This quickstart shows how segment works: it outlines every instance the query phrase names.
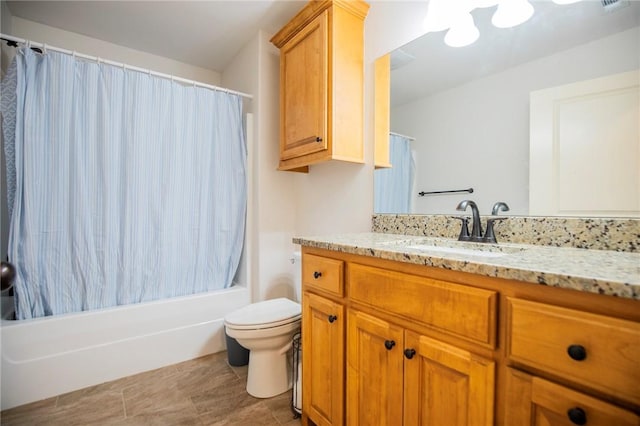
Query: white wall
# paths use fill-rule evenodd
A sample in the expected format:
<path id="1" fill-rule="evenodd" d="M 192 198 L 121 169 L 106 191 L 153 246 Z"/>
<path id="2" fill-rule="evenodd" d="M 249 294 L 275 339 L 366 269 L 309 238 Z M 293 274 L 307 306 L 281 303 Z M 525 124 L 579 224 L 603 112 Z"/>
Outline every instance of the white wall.
<path id="1" fill-rule="evenodd" d="M 442 197 L 414 197 L 414 212 L 454 214 L 457 203 L 466 197 L 474 199 L 483 213 L 488 214 L 496 201 L 505 201 L 511 208 L 510 214 L 528 215 L 529 169 L 529 95 L 531 91 L 639 68 L 640 28 L 635 28 L 521 65 L 411 103 L 392 108 L 391 131 L 415 137 L 414 147 L 416 152 L 416 191 L 442 190 L 474 187 L 474 193 Z"/>
<path id="2" fill-rule="evenodd" d="M 269 35 L 260 31 L 238 54 L 222 74 L 223 86 L 250 93 L 254 96 L 251 107 L 255 115 L 253 144 L 250 148 L 249 166 L 250 170 L 249 200 L 250 212 L 248 218 L 247 231 L 250 235 L 250 245 L 249 249 L 251 270 L 252 296 L 254 301 L 283 297 L 294 298 L 293 267 L 290 260 L 295 247 L 291 242 L 295 229 L 296 221 L 294 177 L 291 173 L 277 171 L 279 151 L 278 135 L 279 103 L 279 58 L 277 49 L 269 42 Z"/>
<path id="3" fill-rule="evenodd" d="M 350 232 L 360 232 L 369 231 L 371 227 L 371 215 L 373 211 L 373 95 L 374 62 L 376 58 L 408 42 L 421 34 L 421 23 L 426 11 L 426 2 L 394 1 L 371 1 L 368 15 L 365 21 L 365 54 L 364 63 L 365 71 L 364 114 L 365 164 L 335 163 L 311 165 L 309 174 L 296 176 L 297 225 L 296 235 L 313 235 Z"/>
<path id="4" fill-rule="evenodd" d="M 33 41 L 47 44 L 58 47 L 108 59 L 114 61 L 136 66 L 147 69 L 215 85 L 219 84 L 221 78 L 220 73 L 163 57 L 144 52 L 75 33 L 70 32 L 17 17 L 13 17 L 11 35 Z"/>

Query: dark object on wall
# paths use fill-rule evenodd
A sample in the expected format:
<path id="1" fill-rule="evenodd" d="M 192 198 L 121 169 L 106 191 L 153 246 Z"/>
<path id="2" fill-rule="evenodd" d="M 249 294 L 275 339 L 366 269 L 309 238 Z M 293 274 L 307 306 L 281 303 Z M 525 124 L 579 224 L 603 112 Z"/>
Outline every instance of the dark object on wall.
<path id="1" fill-rule="evenodd" d="M 466 189 L 454 190 L 434 191 L 427 192 L 423 191 L 419 192 L 418 195 L 421 196 L 439 194 L 463 193 L 473 193 L 475 189 L 471 188 Z"/>
<path id="2" fill-rule="evenodd" d="M 0 282 L 1 292 L 9 289 L 13 286 L 13 282 L 16 275 L 15 268 L 12 264 L 8 262 L 2 261 L 0 269 Z"/>

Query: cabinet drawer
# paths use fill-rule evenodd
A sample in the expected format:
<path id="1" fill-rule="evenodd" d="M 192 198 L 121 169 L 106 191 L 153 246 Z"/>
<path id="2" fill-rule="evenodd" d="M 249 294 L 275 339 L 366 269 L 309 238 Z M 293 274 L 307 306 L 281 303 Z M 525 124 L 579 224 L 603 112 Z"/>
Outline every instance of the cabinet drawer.
<path id="1" fill-rule="evenodd" d="M 508 298 L 508 339 L 507 347 L 509 359 L 565 378 L 572 381 L 612 395 L 635 404 L 640 404 L 640 363 L 637 358 L 640 351 L 640 324 L 633 322 L 545 304 Z"/>
<path id="2" fill-rule="evenodd" d="M 349 273 L 349 295 L 352 300 L 356 300 L 415 321 L 419 321 L 431 327 L 478 342 L 490 347 L 495 347 L 496 323 L 496 292 L 408 274 L 355 264 L 350 264 Z"/>
<path id="3" fill-rule="evenodd" d="M 636 426 L 640 423 L 640 419 L 634 413 L 545 380 L 536 377 L 532 379 L 531 395 L 531 401 L 533 409 L 534 425 L 562 425 L 583 424 L 595 426 Z"/>
<path id="4" fill-rule="evenodd" d="M 640 419 L 635 413 L 552 382 L 507 367 L 505 413 L 504 424 L 510 426 L 555 425 L 562 426 L 571 426 L 577 424 L 584 424 L 590 426 L 636 426 L 640 425 Z"/>
<path id="5" fill-rule="evenodd" d="M 302 281 L 304 286 L 315 288 L 335 294 L 339 296 L 343 296 L 343 278 L 344 262 L 342 261 L 323 257 L 309 254 L 304 254 L 302 264 Z"/>

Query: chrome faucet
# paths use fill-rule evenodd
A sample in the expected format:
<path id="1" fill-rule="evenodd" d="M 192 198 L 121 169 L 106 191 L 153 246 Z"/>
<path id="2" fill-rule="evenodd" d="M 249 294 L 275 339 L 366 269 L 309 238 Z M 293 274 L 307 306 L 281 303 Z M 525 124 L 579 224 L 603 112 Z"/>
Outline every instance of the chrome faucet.
<path id="1" fill-rule="evenodd" d="M 475 202 L 470 200 L 464 200 L 460 202 L 456 208 L 456 210 L 461 211 L 465 211 L 469 205 L 472 210 L 472 228 L 471 235 L 465 238 L 461 235 L 458 240 L 465 241 L 483 242 L 483 233 L 481 224 L 480 219 L 479 211 Z"/>

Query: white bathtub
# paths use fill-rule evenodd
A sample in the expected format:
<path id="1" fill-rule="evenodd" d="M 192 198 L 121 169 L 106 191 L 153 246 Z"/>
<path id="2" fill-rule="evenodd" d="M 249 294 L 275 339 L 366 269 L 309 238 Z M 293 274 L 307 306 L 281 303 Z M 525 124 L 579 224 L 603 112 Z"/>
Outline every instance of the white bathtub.
<path id="1" fill-rule="evenodd" d="M 1 353 L 1 408 L 5 409 L 145 371 L 225 350 L 223 319 L 228 312 L 251 303 L 247 287 L 234 286 L 226 290 L 121 307 L 30 320 L 16 321 L 3 320 L 0 329 Z"/>

